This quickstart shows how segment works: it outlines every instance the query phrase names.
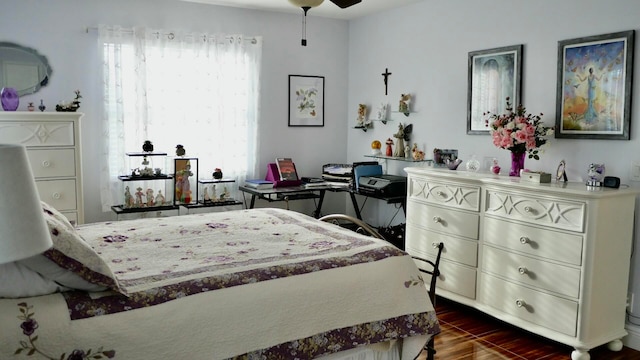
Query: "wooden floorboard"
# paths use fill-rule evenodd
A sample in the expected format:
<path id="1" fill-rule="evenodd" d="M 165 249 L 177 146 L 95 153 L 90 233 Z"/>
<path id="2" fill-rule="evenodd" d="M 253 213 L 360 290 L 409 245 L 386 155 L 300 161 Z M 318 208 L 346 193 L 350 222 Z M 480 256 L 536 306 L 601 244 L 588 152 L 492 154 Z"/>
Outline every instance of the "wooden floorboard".
<path id="1" fill-rule="evenodd" d="M 436 336 L 435 345 L 437 351 L 435 360 L 508 360 L 512 359 L 521 360 L 570 360 L 573 348 L 519 329 L 471 308 L 439 297 L 436 302 L 436 309 L 442 332 Z M 618 352 L 608 350 L 606 345 L 590 350 L 591 360 L 640 360 L 640 352 L 626 347 Z M 424 352 L 418 359 L 423 360 L 427 358 Z"/>

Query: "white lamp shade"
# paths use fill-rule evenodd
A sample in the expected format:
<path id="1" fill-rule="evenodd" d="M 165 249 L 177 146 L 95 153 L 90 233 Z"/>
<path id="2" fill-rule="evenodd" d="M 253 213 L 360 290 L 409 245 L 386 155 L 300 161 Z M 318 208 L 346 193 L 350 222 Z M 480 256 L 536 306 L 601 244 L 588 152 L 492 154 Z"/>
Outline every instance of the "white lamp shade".
<path id="1" fill-rule="evenodd" d="M 289 2 L 297 7 L 316 7 L 323 3 L 323 0 L 289 0 Z"/>
<path id="2" fill-rule="evenodd" d="M 0 144 L 0 264 L 21 260 L 42 253 L 51 247 L 52 243 L 43 212 L 25 147 L 21 145 Z"/>

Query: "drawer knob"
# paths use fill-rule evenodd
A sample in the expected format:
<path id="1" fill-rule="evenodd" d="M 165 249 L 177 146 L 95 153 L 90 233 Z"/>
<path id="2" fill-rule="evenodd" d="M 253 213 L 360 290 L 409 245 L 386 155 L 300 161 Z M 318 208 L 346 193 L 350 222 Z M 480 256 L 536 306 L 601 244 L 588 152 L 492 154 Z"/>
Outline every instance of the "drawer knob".
<path id="1" fill-rule="evenodd" d="M 531 206 L 526 206 L 524 209 L 525 212 L 529 213 L 533 212 L 533 208 L 529 207 Z"/>
<path id="2" fill-rule="evenodd" d="M 442 191 L 438 191 L 437 194 L 439 196 L 443 198 L 446 198 L 446 194 Z"/>
<path id="3" fill-rule="evenodd" d="M 434 216 L 433 219 L 434 222 L 437 223 L 441 223 L 442 221 L 442 219 L 440 217 L 436 216 Z"/>
<path id="4" fill-rule="evenodd" d="M 521 299 L 517 299 L 516 302 L 516 306 L 520 308 L 524 307 L 526 305 L 525 301 Z"/>
<path id="5" fill-rule="evenodd" d="M 522 244 L 528 244 L 530 240 L 528 237 L 523 236 L 523 237 L 520 238 L 521 245 Z"/>
<path id="6" fill-rule="evenodd" d="M 524 275 L 528 273 L 528 269 L 526 267 L 522 266 L 521 266 L 519 267 L 518 268 L 518 272 L 522 275 Z"/>
<path id="7" fill-rule="evenodd" d="M 433 241 L 432 246 L 434 249 L 438 249 L 441 243 L 434 242 Z"/>
<path id="8" fill-rule="evenodd" d="M 56 192 L 52 194 L 52 198 L 57 200 L 58 199 L 62 198 L 61 197 L 61 194 L 58 192 Z"/>
<path id="9" fill-rule="evenodd" d="M 42 167 L 47 168 L 51 166 L 51 165 L 50 161 L 46 160 L 42 162 Z"/>

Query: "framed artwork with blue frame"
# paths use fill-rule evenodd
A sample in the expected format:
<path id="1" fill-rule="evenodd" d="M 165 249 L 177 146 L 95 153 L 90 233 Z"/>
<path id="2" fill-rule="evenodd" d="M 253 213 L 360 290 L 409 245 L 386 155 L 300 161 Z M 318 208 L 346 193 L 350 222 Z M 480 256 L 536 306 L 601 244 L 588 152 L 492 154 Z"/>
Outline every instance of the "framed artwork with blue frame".
<path id="1" fill-rule="evenodd" d="M 634 30 L 558 41 L 558 58 L 556 108 L 556 138 L 574 138 L 630 140 L 631 98 L 634 43 Z"/>

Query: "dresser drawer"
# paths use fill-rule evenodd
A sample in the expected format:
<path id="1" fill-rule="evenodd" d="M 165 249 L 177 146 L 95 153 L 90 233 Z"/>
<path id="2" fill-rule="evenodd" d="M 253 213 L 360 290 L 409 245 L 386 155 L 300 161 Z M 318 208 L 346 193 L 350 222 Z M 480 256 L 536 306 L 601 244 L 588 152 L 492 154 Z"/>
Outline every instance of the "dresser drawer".
<path id="1" fill-rule="evenodd" d="M 574 265 L 581 265 L 582 261 L 583 235 L 574 234 L 539 228 L 507 221 L 486 216 L 484 219 L 483 236 L 484 242 L 508 249 L 551 260 L 563 262 Z"/>
<path id="2" fill-rule="evenodd" d="M 580 269 L 547 262 L 526 256 L 513 253 L 489 246 L 484 246 L 482 254 L 482 270 L 520 283 L 559 294 L 575 298 L 579 298 L 580 282 Z"/>
<path id="3" fill-rule="evenodd" d="M 482 273 L 481 285 L 479 289 L 479 301 L 501 312 L 514 316 L 531 323 L 551 329 L 570 336 L 575 336 L 578 310 L 578 302 L 564 299 L 527 288 L 484 273 Z"/>
<path id="4" fill-rule="evenodd" d="M 477 248 L 478 244 L 476 240 L 466 240 L 422 229 L 407 223 L 405 236 L 406 242 L 406 251 L 411 254 L 421 257 L 435 257 L 438 251 L 437 246 L 440 242 L 444 244 L 442 252 L 441 258 L 460 263 L 473 267 L 477 267 Z"/>
<path id="5" fill-rule="evenodd" d="M 58 177 L 75 177 L 75 153 L 74 149 L 54 149 L 42 150 L 30 149 L 28 152 L 28 156 L 33 172 L 35 178 Z"/>
<path id="6" fill-rule="evenodd" d="M 42 146 L 74 146 L 74 123 L 70 121 L 65 121 L 37 122 L 27 121 L 13 122 L 9 121 L 0 123 L 0 142 L 13 143 L 18 143 L 29 147 Z"/>
<path id="7" fill-rule="evenodd" d="M 486 194 L 486 208 L 485 213 L 509 219 L 516 220 L 539 225 L 580 232 L 584 232 L 584 221 L 586 204 L 581 202 L 573 202 L 562 199 L 548 199 L 541 197 L 529 196 L 506 192 L 499 190 L 487 189 Z"/>
<path id="8" fill-rule="evenodd" d="M 409 188 L 409 198 L 428 203 L 440 205 L 453 208 L 475 211 L 479 211 L 480 207 L 480 187 L 476 186 L 466 185 L 454 183 L 443 183 L 418 177 L 410 177 Z"/>
<path id="9" fill-rule="evenodd" d="M 439 266 L 440 274 L 436 283 L 438 289 L 442 289 L 471 299 L 475 299 L 476 293 L 476 269 L 441 259 Z M 418 267 L 428 271 L 433 270 L 431 266 L 419 260 L 414 260 Z M 422 273 L 425 284 L 429 284 L 431 277 L 427 274 Z M 435 261 L 435 257 L 427 257 L 428 260 Z"/>
<path id="10" fill-rule="evenodd" d="M 39 194 L 41 200 L 60 211 L 75 210 L 77 209 L 76 189 L 76 182 L 72 179 L 67 180 L 42 180 L 36 181 L 36 184 Z"/>
<path id="11" fill-rule="evenodd" d="M 472 239 L 478 239 L 479 231 L 479 214 L 461 211 L 423 204 L 411 199 L 407 202 L 407 223 L 422 228 L 452 235 L 462 236 Z"/>

